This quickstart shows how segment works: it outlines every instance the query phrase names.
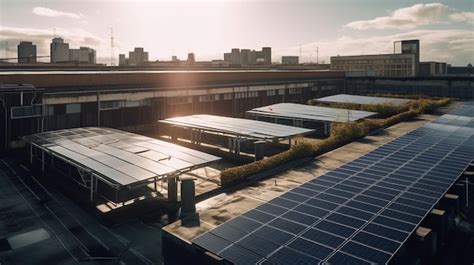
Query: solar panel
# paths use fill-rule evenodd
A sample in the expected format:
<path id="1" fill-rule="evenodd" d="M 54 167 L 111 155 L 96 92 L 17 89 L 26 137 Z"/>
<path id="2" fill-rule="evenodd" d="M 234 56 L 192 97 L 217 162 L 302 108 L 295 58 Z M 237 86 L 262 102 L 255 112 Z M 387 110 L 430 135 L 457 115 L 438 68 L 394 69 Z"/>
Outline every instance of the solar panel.
<path id="1" fill-rule="evenodd" d="M 171 118 L 164 120 L 160 120 L 159 122 L 187 128 L 199 129 L 208 132 L 224 134 L 228 134 L 236 136 L 242 136 L 254 139 L 271 139 L 286 138 L 311 133 L 313 130 L 306 129 L 295 127 L 259 121 L 211 115 L 190 115 L 192 116 L 187 116 Z"/>
<path id="2" fill-rule="evenodd" d="M 390 104 L 398 106 L 408 103 L 411 100 L 407 99 L 393 98 L 384 97 L 380 97 L 362 96 L 358 95 L 340 94 L 335 95 L 316 99 L 316 101 L 330 103 L 351 103 L 364 105 L 367 104 Z"/>
<path id="3" fill-rule="evenodd" d="M 123 186 L 137 183 L 152 178 L 161 178 L 187 170 L 205 165 L 220 158 L 205 153 L 155 139 L 135 134 L 108 128 L 87 127 L 53 131 L 26 136 L 24 140 L 66 159 L 70 160 L 92 171 L 108 180 Z"/>
<path id="4" fill-rule="evenodd" d="M 351 122 L 366 118 L 374 115 L 378 113 L 372 112 L 343 109 L 339 109 L 324 107 L 290 103 L 281 103 L 253 109 L 246 113 L 256 116 L 283 119 L 291 119 L 289 120 L 297 119 L 307 121 L 345 122 Z"/>
<path id="5" fill-rule="evenodd" d="M 257 255 L 251 263 L 266 264 L 266 263 L 293 264 L 297 260 L 312 262 L 363 264 L 375 263 L 385 264 L 393 257 L 438 201 L 449 189 L 474 158 L 474 102 L 469 102 L 462 107 L 394 140 L 361 157 L 319 177 L 312 179 L 272 200 L 195 238 L 192 242 L 200 247 L 210 250 L 200 237 L 206 238 L 208 234 L 216 235 L 215 230 L 233 226 L 234 220 L 246 224 L 238 228 L 246 232 L 231 239 L 221 233 L 221 238 L 228 241 L 226 248 L 237 246 Z M 259 233 L 265 226 L 280 231 L 284 236 L 278 236 L 278 240 L 265 233 Z M 213 252 L 232 262 L 240 262 L 222 251 Z M 257 247 L 266 245 L 265 251 L 256 251 Z M 252 241 L 251 247 L 246 245 Z"/>

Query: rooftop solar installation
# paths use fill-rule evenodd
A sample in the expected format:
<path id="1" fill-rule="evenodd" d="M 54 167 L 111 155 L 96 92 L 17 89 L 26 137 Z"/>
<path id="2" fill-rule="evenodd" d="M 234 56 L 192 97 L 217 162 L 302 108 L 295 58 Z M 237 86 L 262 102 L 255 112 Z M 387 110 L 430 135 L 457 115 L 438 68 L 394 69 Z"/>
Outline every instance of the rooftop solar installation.
<path id="1" fill-rule="evenodd" d="M 408 103 L 411 100 L 407 99 L 394 98 L 382 97 L 378 97 L 364 96 L 356 95 L 343 94 L 339 94 L 331 96 L 315 99 L 320 102 L 331 103 L 351 103 L 364 105 L 369 104 L 390 104 L 398 106 Z"/>
<path id="2" fill-rule="evenodd" d="M 435 205 L 450 188 L 474 158 L 474 103 L 470 102 L 457 110 L 398 138 L 355 160 L 295 188 L 274 199 L 255 208 L 193 239 L 193 243 L 236 264 L 387 264 Z"/>
<path id="3" fill-rule="evenodd" d="M 373 112 L 362 111 L 324 107 L 290 103 L 280 103 L 272 105 L 253 109 L 246 112 L 254 116 L 271 117 L 285 119 L 298 119 L 306 121 L 315 121 L 338 122 L 351 122 L 366 118 L 378 114 Z"/>
<path id="4" fill-rule="evenodd" d="M 116 184 L 124 186 L 134 184 L 154 178 L 162 178 L 195 168 L 204 166 L 219 159 L 218 157 L 170 143 L 136 134 L 109 128 L 97 127 L 87 127 L 52 131 L 25 136 L 24 140 L 44 150 L 89 170 L 101 177 Z"/>
<path id="5" fill-rule="evenodd" d="M 255 139 L 279 139 L 290 138 L 294 136 L 307 134 L 313 132 L 312 130 L 289 126 L 253 120 L 211 115 L 192 115 L 190 116 L 177 117 L 159 121 L 160 122 L 187 128 L 198 129 L 208 132 L 219 133 Z"/>

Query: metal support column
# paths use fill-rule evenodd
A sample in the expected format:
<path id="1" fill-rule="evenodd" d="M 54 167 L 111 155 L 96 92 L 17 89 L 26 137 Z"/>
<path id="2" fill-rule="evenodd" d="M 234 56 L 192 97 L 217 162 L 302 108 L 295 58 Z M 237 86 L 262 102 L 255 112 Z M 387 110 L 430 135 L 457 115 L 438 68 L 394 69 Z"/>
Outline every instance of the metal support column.
<path id="1" fill-rule="evenodd" d="M 174 176 L 167 179 L 168 185 L 168 202 L 175 203 L 177 202 L 178 196 L 177 184 L 177 180 L 176 176 Z"/>
<path id="2" fill-rule="evenodd" d="M 45 168 L 44 159 L 44 150 L 40 151 L 42 152 L 42 164 L 41 167 L 43 173 Z"/>
<path id="3" fill-rule="evenodd" d="M 30 144 L 30 164 L 34 163 L 33 162 L 33 146 L 34 145 Z"/>
<path id="4" fill-rule="evenodd" d="M 90 201 L 92 202 L 94 199 L 94 192 L 95 182 L 94 184 L 95 180 L 93 174 L 90 174 Z"/>

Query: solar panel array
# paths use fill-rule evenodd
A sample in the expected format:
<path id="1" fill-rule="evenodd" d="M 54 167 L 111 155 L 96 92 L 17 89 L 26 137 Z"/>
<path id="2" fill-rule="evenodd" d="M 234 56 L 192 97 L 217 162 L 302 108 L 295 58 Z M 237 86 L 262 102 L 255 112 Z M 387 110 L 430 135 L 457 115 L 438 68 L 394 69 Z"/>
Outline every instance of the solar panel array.
<path id="1" fill-rule="evenodd" d="M 361 111 L 355 110 L 339 109 L 324 107 L 290 103 L 280 103 L 253 109 L 246 112 L 252 115 L 257 116 L 269 117 L 285 119 L 299 119 L 307 121 L 318 121 L 341 122 L 351 122 L 366 118 L 373 115 L 378 114 L 374 112 Z"/>
<path id="2" fill-rule="evenodd" d="M 198 129 L 209 132 L 224 133 L 237 136 L 241 136 L 256 139 L 269 139 L 284 138 L 311 133 L 313 130 L 259 121 L 211 115 L 189 115 L 191 116 L 186 116 L 171 118 L 165 120 L 161 120 L 160 122 L 188 128 Z"/>
<path id="3" fill-rule="evenodd" d="M 316 100 L 321 102 L 336 103 L 351 103 L 364 105 L 365 104 L 387 104 L 385 103 L 396 105 L 402 105 L 407 103 L 411 100 L 407 99 L 393 98 L 381 97 L 361 96 L 357 95 L 341 94 L 330 96 L 317 99 Z"/>
<path id="4" fill-rule="evenodd" d="M 170 143 L 147 137 L 110 128 L 87 127 L 52 131 L 25 136 L 25 141 L 35 144 L 44 149 L 74 162 L 119 185 L 130 185 L 153 178 L 158 178 L 205 165 L 221 158 Z"/>
<path id="5" fill-rule="evenodd" d="M 438 201 L 448 190 L 474 158 L 474 103 L 471 102 L 449 115 L 444 116 L 388 143 L 365 155 L 336 169 L 297 187 L 272 200 L 220 225 L 196 238 L 191 242 L 236 264 L 368 264 L 372 263 L 385 264 L 392 258 Z"/>

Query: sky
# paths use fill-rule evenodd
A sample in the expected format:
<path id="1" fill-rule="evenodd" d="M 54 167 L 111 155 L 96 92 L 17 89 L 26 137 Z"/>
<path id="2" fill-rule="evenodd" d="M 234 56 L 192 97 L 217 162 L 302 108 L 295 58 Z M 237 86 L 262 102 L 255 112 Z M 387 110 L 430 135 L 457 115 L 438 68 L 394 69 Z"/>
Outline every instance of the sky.
<path id="1" fill-rule="evenodd" d="M 474 0 L 458 0 L 434 2 L 399 0 L 228 0 L 153 0 L 0 0 L 0 58 L 16 56 L 16 47 L 20 41 L 32 41 L 37 45 L 38 55 L 49 55 L 49 44 L 55 33 L 69 43 L 71 48 L 88 46 L 97 50 L 98 62 L 109 63 L 111 54 L 110 41 L 110 28 L 114 28 L 114 59 L 117 64 L 119 53 L 127 53 L 135 47 L 144 47 L 149 53 L 150 60 L 170 60 L 173 54 L 184 60 L 188 52 L 194 52 L 197 60 L 223 59 L 223 54 L 233 48 L 247 48 L 259 50 L 264 46 L 272 47 L 272 59 L 276 62 L 280 61 L 282 55 L 301 55 L 301 62 L 329 63 L 330 56 L 388 53 L 393 52 L 393 42 L 405 39 L 419 39 L 421 44 L 421 61 L 443 61 L 460 67 L 474 62 Z M 6 48 L 7 41 L 9 54 Z"/>

